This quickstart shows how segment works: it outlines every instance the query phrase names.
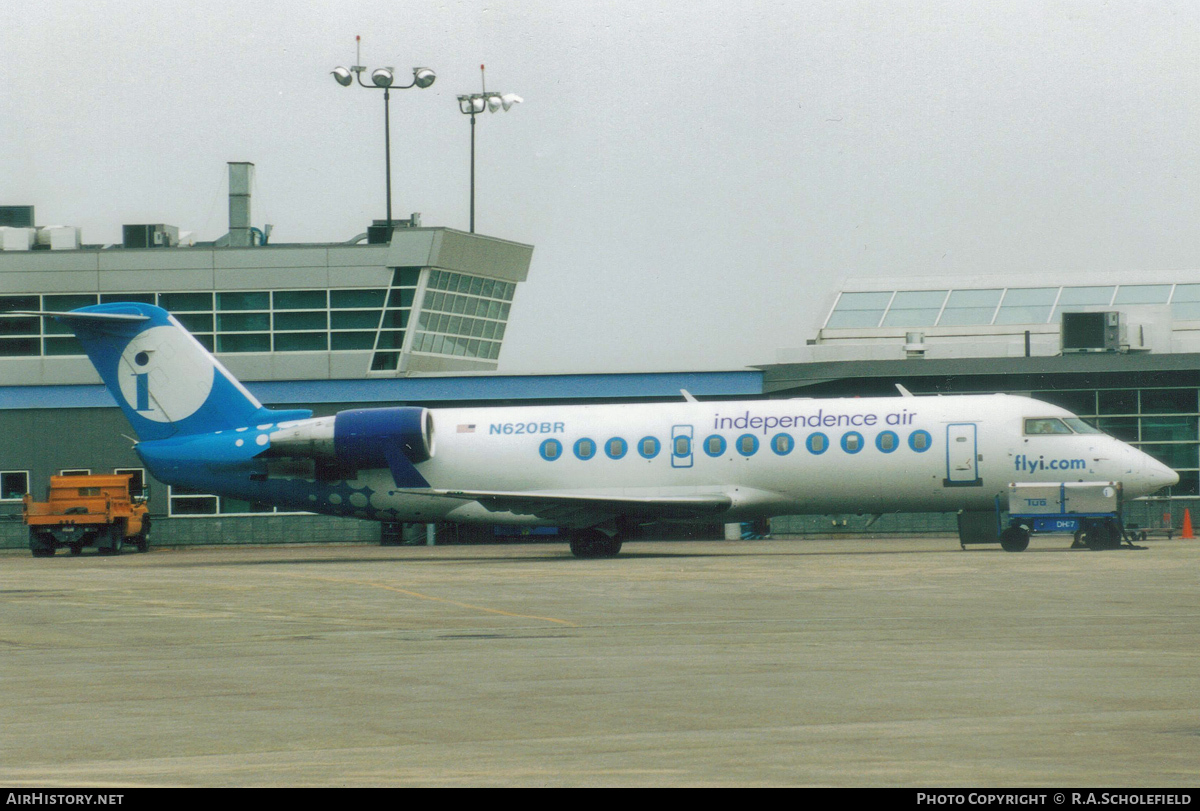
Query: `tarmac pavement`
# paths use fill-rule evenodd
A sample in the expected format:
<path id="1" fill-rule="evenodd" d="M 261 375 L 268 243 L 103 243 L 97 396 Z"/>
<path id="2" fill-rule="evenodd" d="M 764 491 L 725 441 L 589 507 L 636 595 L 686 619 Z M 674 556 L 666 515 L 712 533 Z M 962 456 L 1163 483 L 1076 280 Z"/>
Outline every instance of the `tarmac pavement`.
<path id="1" fill-rule="evenodd" d="M 793 540 L 629 543 L 616 560 L 575 560 L 563 545 L 396 547 L 353 545 L 155 549 L 144 555 L 33 558 L 25 551 L 0 554 L 0 786 L 706 786 L 787 785 L 952 787 L 1189 787 L 1200 782 L 1200 541 L 1150 541 L 1145 550 L 1071 551 L 1065 537 L 1035 538 L 1028 552 L 1013 554 L 941 537 L 897 540 Z"/>

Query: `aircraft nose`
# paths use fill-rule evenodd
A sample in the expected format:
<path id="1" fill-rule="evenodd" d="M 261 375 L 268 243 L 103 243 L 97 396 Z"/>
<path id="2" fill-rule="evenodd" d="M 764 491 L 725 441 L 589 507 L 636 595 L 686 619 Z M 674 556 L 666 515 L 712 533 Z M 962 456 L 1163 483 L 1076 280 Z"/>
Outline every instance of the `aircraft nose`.
<path id="1" fill-rule="evenodd" d="M 1137 482 L 1138 495 L 1150 495 L 1165 487 L 1173 486 L 1179 482 L 1179 475 L 1171 468 L 1146 454 L 1142 453 L 1141 464 L 1137 466 L 1135 478 Z"/>
<path id="2" fill-rule="evenodd" d="M 1154 459 L 1149 459 L 1147 466 L 1147 477 L 1151 485 L 1155 491 L 1164 487 L 1176 485 L 1179 481 L 1179 477 L 1178 473 L 1164 464 Z"/>

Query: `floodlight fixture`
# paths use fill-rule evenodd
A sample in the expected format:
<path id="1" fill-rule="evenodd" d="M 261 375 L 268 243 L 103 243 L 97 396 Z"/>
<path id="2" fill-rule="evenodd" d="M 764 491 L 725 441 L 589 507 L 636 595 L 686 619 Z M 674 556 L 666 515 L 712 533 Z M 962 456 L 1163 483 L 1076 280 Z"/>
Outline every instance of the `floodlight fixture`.
<path id="1" fill-rule="evenodd" d="M 385 113 L 385 163 L 386 169 L 387 219 L 389 234 L 393 223 L 392 209 L 390 140 L 390 89 L 427 88 L 434 83 L 436 76 L 434 70 L 424 67 L 413 67 L 413 81 L 407 85 L 394 85 L 395 77 L 395 69 L 390 66 L 376 69 L 370 72 L 372 85 L 363 81 L 362 74 L 368 69 L 361 64 L 361 37 L 356 37 L 356 64 L 348 68 L 339 66 L 331 72 L 337 82 L 344 87 L 350 86 L 356 77 L 359 86 L 370 89 L 380 89 L 384 91 Z"/>
<path id="2" fill-rule="evenodd" d="M 481 95 L 477 94 L 473 95 L 462 95 L 458 96 L 460 111 L 465 114 L 471 115 L 483 112 L 486 108 L 486 103 Z"/>
<path id="3" fill-rule="evenodd" d="M 436 78 L 436 74 L 432 69 L 421 67 L 413 69 L 414 77 L 414 84 L 419 88 L 427 88 L 434 84 Z"/>
<path id="4" fill-rule="evenodd" d="M 470 232 L 475 233 L 475 117 L 486 110 L 493 113 L 502 109 L 507 112 L 513 105 L 524 101 L 521 97 L 514 94 L 504 94 L 486 91 L 485 66 L 480 64 L 482 93 L 458 95 L 460 112 L 471 117 L 470 205 Z"/>

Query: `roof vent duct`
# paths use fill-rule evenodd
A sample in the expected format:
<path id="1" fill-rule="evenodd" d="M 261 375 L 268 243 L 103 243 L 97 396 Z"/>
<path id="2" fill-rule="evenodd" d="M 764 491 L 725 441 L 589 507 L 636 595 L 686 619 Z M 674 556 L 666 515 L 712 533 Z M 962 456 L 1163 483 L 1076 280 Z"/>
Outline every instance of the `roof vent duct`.
<path id="1" fill-rule="evenodd" d="M 925 337 L 924 332 L 906 332 L 904 348 L 907 358 L 924 358 L 926 350 Z"/>
<path id="2" fill-rule="evenodd" d="M 251 224 L 251 191 L 254 175 L 254 164 L 247 162 L 228 162 L 229 172 L 229 247 L 249 247 L 253 246 Z"/>

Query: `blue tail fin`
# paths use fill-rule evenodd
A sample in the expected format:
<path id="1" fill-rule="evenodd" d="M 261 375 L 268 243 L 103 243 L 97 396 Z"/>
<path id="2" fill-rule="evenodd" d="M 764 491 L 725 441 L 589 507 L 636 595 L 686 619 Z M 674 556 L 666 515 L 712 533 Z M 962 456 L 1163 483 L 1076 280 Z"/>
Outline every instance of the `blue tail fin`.
<path id="1" fill-rule="evenodd" d="M 114 303 L 86 307 L 67 313 L 53 314 L 72 328 L 107 387 L 141 440 L 152 440 L 230 429 L 259 423 L 307 417 L 311 412 L 274 412 L 264 407 L 233 375 L 168 312 L 156 306 L 139 303 Z"/>

